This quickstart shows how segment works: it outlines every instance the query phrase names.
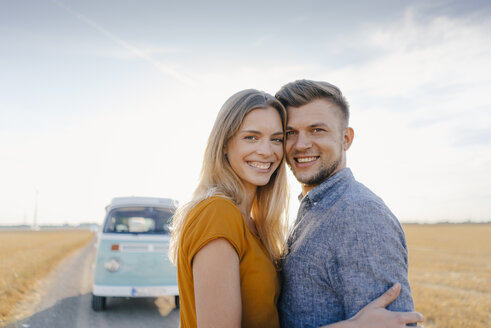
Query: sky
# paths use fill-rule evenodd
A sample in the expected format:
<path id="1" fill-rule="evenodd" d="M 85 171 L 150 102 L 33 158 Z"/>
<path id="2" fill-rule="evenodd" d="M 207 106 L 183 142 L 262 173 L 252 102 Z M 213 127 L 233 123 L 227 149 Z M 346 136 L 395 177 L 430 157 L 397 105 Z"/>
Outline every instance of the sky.
<path id="1" fill-rule="evenodd" d="M 284 83 L 303 78 L 326 81 L 338 86 L 350 103 L 354 142 L 347 155 L 348 163 L 356 178 L 380 196 L 402 222 L 491 221 L 491 51 L 491 4 L 487 1 L 418 0 L 332 1 L 255 1 L 57 0 L 0 0 L 0 225 L 29 224 L 76 224 L 83 222 L 102 222 L 106 205 L 116 196 L 142 196 L 169 197 L 183 202 L 189 199 L 197 183 L 205 144 L 218 110 L 229 96 L 242 89 L 254 88 L 274 94 Z M 300 188 L 291 173 L 289 179 L 291 194 L 290 217 L 295 218 Z"/>

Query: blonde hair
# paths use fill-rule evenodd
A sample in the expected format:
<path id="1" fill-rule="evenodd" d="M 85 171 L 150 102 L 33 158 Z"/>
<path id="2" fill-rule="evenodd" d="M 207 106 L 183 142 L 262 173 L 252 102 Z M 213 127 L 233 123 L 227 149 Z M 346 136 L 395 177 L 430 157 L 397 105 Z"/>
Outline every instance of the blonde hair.
<path id="1" fill-rule="evenodd" d="M 204 154 L 203 162 L 198 185 L 193 194 L 191 201 L 179 207 L 174 215 L 171 227 L 172 234 L 169 251 L 169 258 L 175 265 L 177 261 L 177 255 L 180 241 L 182 237 L 184 224 L 187 216 L 194 206 L 205 199 L 215 195 L 219 195 L 228 198 L 238 205 L 242 202 L 245 190 L 242 182 L 230 165 L 224 153 L 224 148 L 239 129 L 246 115 L 254 109 L 272 107 L 279 113 L 282 122 L 284 135 L 286 124 L 286 110 L 278 100 L 269 94 L 253 89 L 247 89 L 232 95 L 224 104 L 218 114 L 210 134 Z M 263 244 L 268 251 L 272 260 L 277 264 L 282 256 L 287 232 L 286 220 L 288 196 L 288 190 L 285 165 L 283 159 L 279 166 L 272 175 L 268 184 L 258 187 L 251 211 L 251 216 L 254 220 L 260 237 Z"/>

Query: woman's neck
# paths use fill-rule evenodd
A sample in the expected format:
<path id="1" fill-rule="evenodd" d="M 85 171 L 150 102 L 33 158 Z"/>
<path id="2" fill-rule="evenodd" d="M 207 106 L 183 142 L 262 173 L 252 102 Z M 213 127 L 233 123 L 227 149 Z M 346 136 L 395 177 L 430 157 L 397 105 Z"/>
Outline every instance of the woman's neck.
<path id="1" fill-rule="evenodd" d="M 256 196 L 257 187 L 253 188 L 247 188 L 246 186 L 245 194 L 243 198 L 241 203 L 237 205 L 243 216 L 246 223 L 251 231 L 252 232 L 256 235 L 257 235 L 257 231 L 256 226 L 254 221 L 251 217 L 250 215 L 255 196 Z"/>

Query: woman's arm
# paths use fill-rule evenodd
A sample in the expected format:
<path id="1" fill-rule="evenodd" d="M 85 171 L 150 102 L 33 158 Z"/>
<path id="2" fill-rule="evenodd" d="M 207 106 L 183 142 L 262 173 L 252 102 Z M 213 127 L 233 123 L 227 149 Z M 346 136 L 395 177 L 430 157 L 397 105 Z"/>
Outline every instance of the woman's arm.
<path id="1" fill-rule="evenodd" d="M 193 270 L 195 299 L 197 323 L 198 327 L 202 328 L 213 327 L 235 327 L 240 328 L 241 324 L 241 299 L 239 265 L 239 259 L 235 250 L 227 240 L 221 238 L 212 241 L 205 245 L 194 257 L 192 266 Z"/>
<path id="2" fill-rule="evenodd" d="M 408 327 L 407 324 L 419 322 L 423 322 L 423 317 L 420 313 L 414 312 L 393 312 L 384 308 L 386 307 L 397 298 L 401 290 L 401 285 L 397 283 L 393 286 L 382 295 L 361 309 L 355 316 L 347 320 L 322 327 L 323 328 L 397 328 Z"/>

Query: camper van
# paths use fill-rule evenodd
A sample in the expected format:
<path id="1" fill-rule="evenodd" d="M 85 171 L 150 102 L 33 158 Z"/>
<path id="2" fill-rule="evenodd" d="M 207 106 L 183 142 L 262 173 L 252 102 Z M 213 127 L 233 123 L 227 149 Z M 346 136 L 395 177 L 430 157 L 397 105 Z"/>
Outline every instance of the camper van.
<path id="1" fill-rule="evenodd" d="M 98 238 L 92 293 L 92 310 L 97 311 L 102 311 L 106 309 L 108 297 L 146 297 L 175 296 L 176 307 L 179 307 L 179 301 L 177 281 L 177 268 L 169 261 L 168 252 L 170 236 L 169 225 L 177 203 L 171 199 L 163 198 L 137 197 L 119 197 L 113 199 L 106 209 L 106 216 Z"/>

